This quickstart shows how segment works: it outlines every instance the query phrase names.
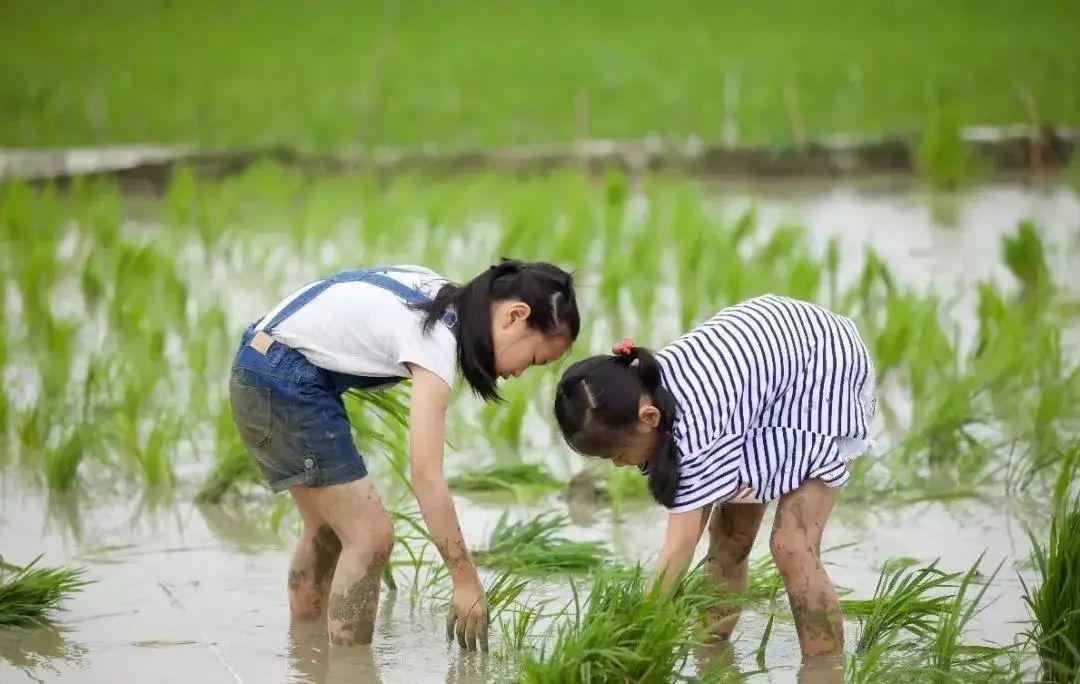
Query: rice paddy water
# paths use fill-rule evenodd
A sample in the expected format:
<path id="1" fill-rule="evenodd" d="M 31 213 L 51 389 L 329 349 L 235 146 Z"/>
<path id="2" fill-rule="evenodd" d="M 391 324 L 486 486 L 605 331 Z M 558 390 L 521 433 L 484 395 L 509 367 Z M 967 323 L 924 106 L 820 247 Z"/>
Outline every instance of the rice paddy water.
<path id="1" fill-rule="evenodd" d="M 844 595 L 848 654 L 833 675 L 852 681 L 1074 681 L 1077 673 L 1077 467 L 1080 444 L 1080 200 L 1065 182 L 966 184 L 944 197 L 891 179 L 865 184 L 734 186 L 670 176 L 588 178 L 572 171 L 519 179 L 487 174 L 442 180 L 414 177 L 308 176 L 264 164 L 220 181 L 178 172 L 162 198 L 122 194 L 109 181 L 78 181 L 64 190 L 10 183 L 0 188 L 0 464 L 0 553 L 0 617 L 0 644 L 0 679 L 124 680 L 134 672 L 180 681 L 672 681 L 794 681 L 801 665 L 793 625 L 762 533 L 747 597 L 715 597 L 691 574 L 673 601 L 644 595 L 640 566 L 659 551 L 665 513 L 650 503 L 639 477 L 573 456 L 554 435 L 549 406 L 559 367 L 535 369 L 506 387 L 507 405 L 485 408 L 461 391 L 450 422 L 448 465 L 467 540 L 480 566 L 494 614 L 491 655 L 460 653 L 440 641 L 449 582 L 409 494 L 406 442 L 407 390 L 347 399 L 358 442 L 398 533 L 371 649 L 329 649 L 323 625 L 290 626 L 283 590 L 289 551 L 299 524 L 286 496 L 270 496 L 234 433 L 225 393 L 228 364 L 242 328 L 293 287 L 335 270 L 373 263 L 418 263 L 462 279 L 501 255 L 548 260 L 577 269 L 585 326 L 568 363 L 631 333 L 640 344 L 658 346 L 727 304 L 767 291 L 821 302 L 856 320 L 877 363 L 881 405 L 873 455 L 859 460 L 827 532 L 825 562 Z M 712 649 L 696 618 L 709 601 L 737 599 L 747 602 L 732 650 Z"/>

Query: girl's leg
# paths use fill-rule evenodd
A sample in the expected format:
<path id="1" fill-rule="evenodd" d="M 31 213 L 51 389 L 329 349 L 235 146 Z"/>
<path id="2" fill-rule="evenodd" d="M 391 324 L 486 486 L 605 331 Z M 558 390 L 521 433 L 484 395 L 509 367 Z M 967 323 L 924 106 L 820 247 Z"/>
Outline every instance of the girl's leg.
<path id="1" fill-rule="evenodd" d="M 341 542 L 341 549 L 337 564 L 333 572 L 328 609 L 328 630 L 331 643 L 342 645 L 367 644 L 372 641 L 382 569 L 391 554 L 394 538 L 393 527 L 376 493 L 365 478 L 341 484 L 318 487 L 297 486 L 292 489 L 293 495 L 302 507 L 313 511 L 330 526 Z"/>
<path id="2" fill-rule="evenodd" d="M 771 552 L 785 582 L 802 651 L 805 656 L 840 655 L 843 645 L 843 624 L 837 594 L 821 563 L 820 546 L 825 523 L 839 495 L 839 488 L 829 487 L 816 478 L 806 482 L 796 490 L 780 497 L 770 541 Z"/>
<path id="3" fill-rule="evenodd" d="M 298 486 L 290 490 L 302 520 L 303 530 L 293 555 L 288 578 L 289 603 L 293 617 L 301 620 L 317 618 L 326 607 L 328 593 L 342 547 L 340 540 L 325 518 L 320 515 L 310 496 L 298 495 L 296 491 L 311 488 Z"/>
<path id="4" fill-rule="evenodd" d="M 710 535 L 709 548 L 705 569 L 706 575 L 715 583 L 718 591 L 740 593 L 746 591 L 748 576 L 748 558 L 764 514 L 765 503 L 717 504 L 709 522 Z M 714 635 L 723 640 L 729 639 L 741 612 L 741 606 L 736 602 L 720 608 L 712 614 Z"/>

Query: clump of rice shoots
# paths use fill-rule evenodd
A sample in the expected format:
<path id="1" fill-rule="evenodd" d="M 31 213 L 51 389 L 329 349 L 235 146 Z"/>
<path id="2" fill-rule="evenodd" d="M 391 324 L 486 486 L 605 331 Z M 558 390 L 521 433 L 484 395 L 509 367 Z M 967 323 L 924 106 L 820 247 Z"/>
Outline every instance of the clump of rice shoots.
<path id="1" fill-rule="evenodd" d="M 946 573 L 938 569 L 936 561 L 924 567 L 912 568 L 901 563 L 887 562 L 882 569 L 872 598 L 865 600 L 842 600 L 842 608 L 845 616 L 858 616 L 860 624 L 859 635 L 856 645 L 856 653 L 866 653 L 879 642 L 905 632 L 917 638 L 927 639 L 932 635 L 938 621 L 948 604 L 948 596 L 934 595 L 959 577 L 959 573 Z"/>
<path id="2" fill-rule="evenodd" d="M 954 190 L 971 179 L 975 171 L 976 164 L 968 144 L 964 141 L 959 118 L 949 111 L 938 111 L 925 128 L 916 151 L 916 167 L 925 180 L 933 187 L 940 190 Z"/>
<path id="3" fill-rule="evenodd" d="M 520 499 L 534 498 L 545 493 L 561 490 L 564 484 L 552 475 L 547 469 L 540 465 L 527 463 L 503 463 L 485 467 L 470 468 L 448 479 L 448 483 L 451 488 L 461 492 L 498 494 L 509 493 Z"/>
<path id="4" fill-rule="evenodd" d="M 923 567 L 914 567 L 891 560 L 883 568 L 872 600 L 842 600 L 844 614 L 859 616 L 860 629 L 855 651 L 845 660 L 845 681 L 854 684 L 886 681 L 897 682 L 962 682 L 1015 681 L 1019 679 L 1019 662 L 1014 648 L 967 644 L 963 642 L 969 622 L 983 608 L 983 598 L 997 571 L 985 579 L 979 572 L 981 557 L 966 572 L 946 573 L 937 568 L 937 561 Z"/>
<path id="5" fill-rule="evenodd" d="M 21 568 L 0 562 L 0 627 L 24 627 L 43 623 L 51 612 L 59 609 L 62 601 L 89 583 L 84 577 L 84 570 L 80 568 L 43 568 L 35 567 L 42 556 L 38 556 L 31 563 Z"/>
<path id="6" fill-rule="evenodd" d="M 526 657 L 518 682 L 524 684 L 568 684 L 582 682 L 629 682 L 656 684 L 677 681 L 694 648 L 704 644 L 707 636 L 707 627 L 702 626 L 702 620 L 716 600 L 699 572 L 690 574 L 673 594 L 656 586 L 646 591 L 644 571 L 639 567 L 629 573 L 599 573 L 582 607 L 575 587 L 576 617 L 559 625 L 554 644 Z"/>
<path id="7" fill-rule="evenodd" d="M 1032 625 L 1028 635 L 1036 647 L 1041 666 L 1041 682 L 1057 684 L 1080 681 L 1080 498 L 1076 498 L 1067 506 L 1061 506 L 1052 517 L 1049 539 L 1045 547 L 1032 535 L 1032 560 L 1039 577 L 1039 585 L 1030 587 L 1025 583 L 1025 600 L 1032 618 Z"/>
<path id="8" fill-rule="evenodd" d="M 601 542 L 569 540 L 561 534 L 568 522 L 568 517 L 550 512 L 525 521 L 510 522 L 505 512 L 499 519 L 493 531 L 486 549 L 476 551 L 473 555 L 476 562 L 482 566 L 524 574 L 544 574 L 554 572 L 581 572 L 597 568 L 610 557 L 610 553 Z"/>
<path id="9" fill-rule="evenodd" d="M 1002 249 L 1003 261 L 1015 277 L 1022 283 L 1025 297 L 1034 298 L 1046 293 L 1046 289 L 1053 283 L 1045 256 L 1045 250 L 1041 236 L 1031 220 L 1020 221 L 1015 235 L 1006 235 L 1002 237 Z"/>

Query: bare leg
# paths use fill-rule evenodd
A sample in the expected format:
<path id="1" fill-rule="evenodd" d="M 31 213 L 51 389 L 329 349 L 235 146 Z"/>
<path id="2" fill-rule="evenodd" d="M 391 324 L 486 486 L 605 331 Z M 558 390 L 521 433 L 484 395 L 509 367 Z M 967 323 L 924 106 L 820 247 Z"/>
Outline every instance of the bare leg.
<path id="1" fill-rule="evenodd" d="M 365 479 L 352 482 L 316 488 L 300 486 L 290 490 L 304 509 L 311 510 L 327 522 L 341 542 L 341 549 L 331 582 L 328 612 L 328 630 L 331 643 L 341 645 L 369 644 L 372 640 L 382 569 L 389 559 L 394 539 L 393 527 L 377 495 Z"/>
<path id="2" fill-rule="evenodd" d="M 820 556 L 820 544 L 825 524 L 839 495 L 839 489 L 829 487 L 819 480 L 815 479 L 806 482 L 796 490 L 781 497 L 776 514 L 770 542 L 772 554 L 785 583 L 804 657 L 842 654 L 843 642 L 843 625 L 839 602 L 834 586 L 822 566 Z"/>
<path id="3" fill-rule="evenodd" d="M 765 504 L 746 503 L 742 504 L 717 504 L 709 522 L 710 540 L 705 572 L 720 593 L 742 593 L 747 589 L 748 558 L 765 510 Z M 719 639 L 728 640 L 741 612 L 741 606 L 737 603 L 732 603 L 715 610 L 711 616 L 713 634 Z"/>
<path id="4" fill-rule="evenodd" d="M 327 605 L 327 596 L 342 547 L 339 538 L 325 519 L 320 516 L 307 497 L 294 495 L 294 501 L 297 505 L 303 522 L 303 533 L 297 544 L 290 567 L 288 582 L 290 608 L 294 619 L 313 619 L 319 616 Z"/>

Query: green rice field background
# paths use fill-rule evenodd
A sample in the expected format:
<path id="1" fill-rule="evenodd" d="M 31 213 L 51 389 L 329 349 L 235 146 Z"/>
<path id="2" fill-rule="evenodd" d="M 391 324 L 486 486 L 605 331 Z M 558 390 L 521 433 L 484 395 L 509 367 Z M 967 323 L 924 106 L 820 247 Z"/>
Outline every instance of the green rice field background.
<path id="1" fill-rule="evenodd" d="M 790 145 L 799 135 L 892 133 L 919 130 L 943 111 L 969 125 L 1042 122 L 1080 124 L 1080 46 L 1080 15 L 1073 0 L 1021 3 L 998 0 L 823 2 L 565 2 L 347 2 L 336 0 L 299 5 L 278 0 L 260 3 L 71 1 L 0 3 L 0 146 L 64 146 L 171 141 L 213 148 L 280 144 L 331 152 L 346 146 L 464 149 L 593 138 L 688 137 L 731 143 Z"/>

